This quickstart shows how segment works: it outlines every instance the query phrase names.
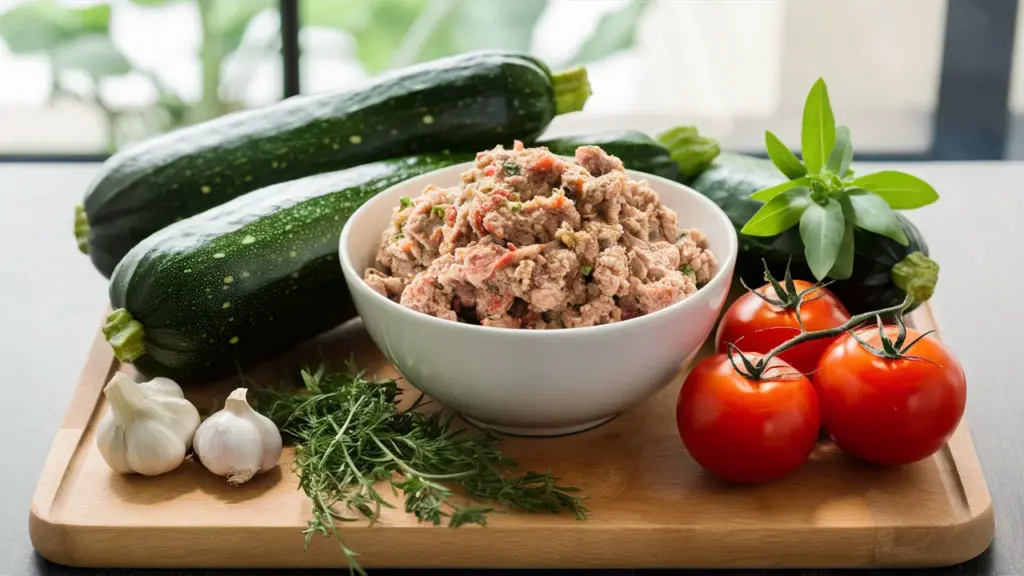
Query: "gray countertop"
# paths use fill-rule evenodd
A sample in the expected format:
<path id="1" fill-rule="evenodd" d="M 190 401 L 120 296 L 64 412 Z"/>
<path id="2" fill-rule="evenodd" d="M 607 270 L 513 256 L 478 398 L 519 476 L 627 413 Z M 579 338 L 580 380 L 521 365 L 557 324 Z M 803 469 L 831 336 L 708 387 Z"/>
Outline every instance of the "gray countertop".
<path id="1" fill-rule="evenodd" d="M 97 573 L 60 568 L 38 557 L 29 543 L 27 524 L 29 503 L 43 463 L 106 305 L 106 282 L 76 248 L 72 233 L 73 209 L 98 166 L 85 164 L 0 164 L 0 235 L 8 248 L 0 262 L 0 280 L 6 296 L 0 300 L 0 358 L 5 367 L 4 384 L 11 401 L 3 403 L 0 431 L 6 440 L 0 451 L 10 473 L 0 480 L 0 574 Z M 1024 574 L 1024 446 L 1021 421 L 1024 410 L 1024 377 L 1013 361 L 1024 358 L 1024 341 L 1015 323 L 1024 319 L 1024 308 L 1018 285 L 1024 278 L 1019 250 L 1024 246 L 1024 189 L 1024 163 L 920 163 L 884 165 L 916 174 L 933 184 L 943 198 L 938 203 L 906 214 L 920 227 L 943 271 L 932 305 L 945 342 L 959 355 L 969 378 L 968 419 L 994 503 L 997 524 L 995 544 L 983 556 L 965 565 L 941 572 L 953 574 Z M 858 164 L 858 173 L 880 169 L 882 165 Z"/>

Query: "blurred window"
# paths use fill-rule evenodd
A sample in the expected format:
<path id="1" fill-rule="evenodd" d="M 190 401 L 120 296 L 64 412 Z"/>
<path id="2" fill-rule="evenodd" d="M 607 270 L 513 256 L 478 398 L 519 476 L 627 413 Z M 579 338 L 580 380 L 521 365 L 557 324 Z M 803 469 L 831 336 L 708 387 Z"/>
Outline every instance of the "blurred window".
<path id="1" fill-rule="evenodd" d="M 455 53 L 484 48 L 504 48 L 530 51 L 557 69 L 582 62 L 588 66 L 594 93 L 583 113 L 556 118 L 551 134 L 603 128 L 640 128 L 652 133 L 680 123 L 696 123 L 734 149 L 763 150 L 763 131 L 770 127 L 794 147 L 799 139 L 800 115 L 807 90 L 818 76 L 825 76 L 840 121 L 851 126 L 858 151 L 920 153 L 929 149 L 940 76 L 946 2 L 914 0 L 663 1 L 595 0 L 300 0 L 303 92 L 344 89 L 380 71 Z"/>
<path id="2" fill-rule="evenodd" d="M 270 103 L 281 98 L 281 68 L 277 0 L 125 0 L 106 2 L 82 0 L 0 0 L 0 143 L 0 153 L 74 154 L 108 153 L 143 138 L 238 109 Z"/>
<path id="3" fill-rule="evenodd" d="M 265 105 L 281 99 L 285 67 L 298 69 L 304 94 L 345 89 L 386 70 L 482 48 L 530 51 L 556 69 L 586 63 L 594 93 L 584 112 L 556 118 L 550 135 L 585 130 L 634 128 L 654 133 L 677 124 L 695 124 L 733 150 L 763 152 L 763 130 L 772 129 L 792 146 L 798 145 L 802 102 L 814 78 L 825 77 L 839 121 L 850 126 L 858 154 L 910 156 L 929 154 L 936 131 L 948 13 L 952 5 L 971 7 L 967 0 L 468 0 L 0 0 L 0 154 L 106 154 L 145 138 L 238 109 Z M 280 5 L 298 6 L 300 61 L 283 63 Z M 1024 42 L 1016 42 L 1009 112 L 1024 114 Z M 984 20 L 999 12 L 981 6 L 967 36 L 981 46 L 997 23 Z M 999 80 L 960 80 L 960 91 L 975 85 L 999 92 Z M 1024 156 L 1024 144 L 1015 145 L 1011 136 L 1010 151 Z M 1001 6 L 1015 6 L 1016 0 L 991 0 Z"/>

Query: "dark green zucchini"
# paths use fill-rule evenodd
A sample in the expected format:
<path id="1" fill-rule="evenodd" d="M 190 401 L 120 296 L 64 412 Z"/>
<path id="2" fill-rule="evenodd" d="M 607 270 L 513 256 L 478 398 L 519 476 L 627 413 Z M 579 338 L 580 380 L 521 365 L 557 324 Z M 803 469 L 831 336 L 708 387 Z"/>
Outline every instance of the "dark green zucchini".
<path id="1" fill-rule="evenodd" d="M 85 219 L 76 220 L 76 235 L 82 245 L 82 232 L 87 230 L 87 250 L 97 269 L 107 277 L 126 252 L 156 230 L 247 193 L 273 184 L 387 158 L 445 150 L 475 152 L 512 138 L 529 141 L 539 136 L 557 114 L 580 110 L 590 93 L 584 68 L 553 75 L 543 62 L 527 55 L 501 52 L 477 52 L 439 60 L 395 71 L 349 91 L 291 98 L 263 108 L 235 113 L 161 136 L 111 157 L 84 196 Z"/>
<path id="2" fill-rule="evenodd" d="M 577 147 L 589 145 L 599 146 L 606 152 L 619 158 L 626 168 L 656 175 L 675 180 L 686 180 L 707 168 L 719 152 L 718 143 L 712 139 L 700 136 L 694 127 L 677 127 L 666 132 L 656 140 L 642 132 L 633 130 L 623 131 L 612 131 L 539 140 L 536 144 L 547 147 L 556 154 L 572 156 Z"/>
<path id="3" fill-rule="evenodd" d="M 142 373 L 182 379 L 201 379 L 223 375 L 269 357 L 355 316 L 338 258 L 338 239 L 345 221 L 363 202 L 390 186 L 408 178 L 460 162 L 472 160 L 472 155 L 438 155 L 383 161 L 279 184 L 254 192 L 160 230 L 132 249 L 116 268 L 110 282 L 110 299 L 113 311 L 103 330 L 119 359 L 133 362 Z"/>
<path id="4" fill-rule="evenodd" d="M 897 305 L 904 300 L 908 286 L 913 282 L 924 287 L 922 294 L 929 297 L 937 279 L 937 266 L 930 260 L 910 256 L 916 252 L 927 256 L 929 252 L 927 244 L 917 228 L 898 211 L 897 217 L 909 240 L 909 246 L 904 246 L 888 238 L 855 228 L 855 258 L 852 278 L 832 282 L 829 287 L 854 314 Z M 738 232 L 763 203 L 748 198 L 755 191 L 781 183 L 785 179 L 769 160 L 731 153 L 723 153 L 690 185 L 723 208 Z M 739 235 L 739 252 L 736 273 L 752 287 L 764 283 L 764 260 L 773 274 L 780 278 L 789 264 L 794 277 L 812 280 L 813 276 L 807 266 L 798 228 L 793 227 L 776 236 L 766 237 Z"/>

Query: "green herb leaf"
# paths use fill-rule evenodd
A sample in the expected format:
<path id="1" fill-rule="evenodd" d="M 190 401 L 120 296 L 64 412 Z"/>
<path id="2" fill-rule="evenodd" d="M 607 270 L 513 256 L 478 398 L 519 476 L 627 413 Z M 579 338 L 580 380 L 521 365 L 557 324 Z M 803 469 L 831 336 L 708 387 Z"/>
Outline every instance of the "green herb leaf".
<path id="1" fill-rule="evenodd" d="M 853 223 L 858 227 L 890 238 L 904 246 L 909 245 L 909 241 L 892 209 L 879 195 L 867 190 L 856 188 L 846 191 L 846 197 L 852 212 Z"/>
<path id="2" fill-rule="evenodd" d="M 589 277 L 593 270 L 593 265 L 585 264 L 580 267 L 580 274 L 585 277 Z"/>
<path id="3" fill-rule="evenodd" d="M 846 176 L 853 157 L 853 151 L 849 127 L 841 125 L 836 128 L 836 133 L 834 145 L 830 154 L 826 165 L 826 169 L 841 178 Z"/>
<path id="4" fill-rule="evenodd" d="M 751 194 L 750 198 L 764 202 L 767 202 L 776 196 L 787 190 L 799 187 L 807 187 L 810 183 L 811 179 L 808 175 L 796 179 L 787 181 L 772 187 L 760 190 Z"/>
<path id="5" fill-rule="evenodd" d="M 839 250 L 836 260 L 828 274 L 829 277 L 836 279 L 846 279 L 852 276 L 854 260 L 855 258 L 853 225 L 847 222 L 845 228 Z"/>
<path id="6" fill-rule="evenodd" d="M 505 175 L 510 176 L 520 175 L 521 171 L 520 167 L 514 160 L 509 160 L 502 164 L 502 170 Z"/>
<path id="7" fill-rule="evenodd" d="M 697 279 L 696 278 L 696 274 L 691 265 L 689 263 L 681 265 L 680 272 L 689 278 L 692 282 L 696 283 Z"/>
<path id="8" fill-rule="evenodd" d="M 413 206 L 413 202 L 411 198 L 407 196 L 401 196 L 400 199 L 400 209 L 405 209 Z"/>
<path id="9" fill-rule="evenodd" d="M 784 192 L 774 197 L 767 203 L 759 209 L 743 227 L 740 232 L 752 236 L 773 236 L 797 224 L 801 220 L 801 216 L 806 208 L 812 204 L 810 200 L 810 190 L 805 187 L 798 187 Z"/>
<path id="10" fill-rule="evenodd" d="M 381 509 L 394 507 L 378 489 L 382 485 L 404 496 L 404 510 L 424 522 L 439 524 L 446 519 L 453 528 L 467 523 L 484 524 L 491 507 L 461 505 L 452 501 L 457 487 L 462 494 L 478 500 L 490 500 L 516 511 L 553 513 L 567 511 L 584 520 L 586 511 L 576 488 L 562 486 L 550 472 L 517 471 L 515 462 L 501 453 L 501 439 L 492 434 L 476 434 L 453 425 L 451 416 L 442 411 L 424 411 L 422 395 L 406 409 L 399 409 L 402 391 L 395 381 L 370 382 L 351 366 L 349 373 L 330 371 L 321 366 L 317 371 L 302 370 L 306 393 L 285 390 L 257 389 L 253 406 L 278 426 L 284 438 L 295 443 L 295 464 L 299 486 L 311 501 L 312 517 L 306 530 L 306 545 L 316 533 L 337 538 L 352 571 L 361 572 L 355 552 L 346 546 L 336 522 L 353 520 L 358 516 L 379 520 Z"/>
<path id="11" fill-rule="evenodd" d="M 792 180 L 802 177 L 807 173 L 807 169 L 786 145 L 782 143 L 780 139 L 770 131 L 766 131 L 765 135 L 766 147 L 767 152 L 774 165 L 788 178 Z"/>
<path id="12" fill-rule="evenodd" d="M 830 104 L 826 84 L 820 77 L 813 86 L 807 98 L 803 113 L 801 148 L 802 155 L 808 172 L 813 174 L 821 172 L 833 148 L 835 140 L 835 120 Z"/>
<path id="13" fill-rule="evenodd" d="M 845 222 L 841 205 L 836 199 L 828 198 L 825 207 L 812 201 L 807 205 L 800 219 L 800 234 L 805 247 L 805 254 L 807 262 L 816 280 L 821 280 L 829 273 L 838 258 L 845 230 Z"/>
<path id="14" fill-rule="evenodd" d="M 866 175 L 854 180 L 853 184 L 858 187 L 869 190 L 882 198 L 893 209 L 901 210 L 918 208 L 930 204 L 939 198 L 937 192 L 927 183 L 912 175 L 896 171 L 883 171 Z"/>
<path id="15" fill-rule="evenodd" d="M 441 219 L 445 218 L 447 210 L 447 205 L 439 204 L 432 207 L 431 211 L 433 215 Z"/>

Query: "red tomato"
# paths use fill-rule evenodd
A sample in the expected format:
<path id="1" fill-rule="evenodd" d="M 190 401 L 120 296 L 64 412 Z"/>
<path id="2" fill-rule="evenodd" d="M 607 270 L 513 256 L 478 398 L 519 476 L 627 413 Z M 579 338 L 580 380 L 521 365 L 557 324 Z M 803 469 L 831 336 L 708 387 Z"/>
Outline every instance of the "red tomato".
<path id="1" fill-rule="evenodd" d="M 728 352 L 728 343 L 734 343 L 744 352 L 766 353 L 783 342 L 799 334 L 800 328 L 794 309 L 786 309 L 770 304 L 754 293 L 748 292 L 733 303 L 723 316 L 716 333 L 716 350 L 720 353 Z M 805 295 L 800 307 L 801 317 L 806 330 L 813 331 L 834 328 L 847 322 L 851 317 L 841 302 L 827 288 L 819 288 Z M 809 341 L 782 352 L 779 356 L 800 372 L 811 374 L 815 369 L 821 355 L 835 339 L 829 338 Z M 778 299 L 772 284 L 767 284 L 756 291 L 772 299 Z M 798 292 L 811 288 L 813 283 L 794 279 L 794 286 Z"/>
<path id="2" fill-rule="evenodd" d="M 691 456 L 704 468 L 718 477 L 738 483 L 763 483 L 782 477 L 795 470 L 807 459 L 814 447 L 820 424 L 818 403 L 812 384 L 782 360 L 774 358 L 769 362 L 768 375 L 783 378 L 753 381 L 736 372 L 726 354 L 716 354 L 699 362 L 685 380 L 678 398 L 676 416 L 680 436 Z M 750 361 L 757 362 L 761 354 L 747 354 Z"/>
<path id="3" fill-rule="evenodd" d="M 966 400 L 966 378 L 958 359 L 940 342 L 929 335 L 905 352 L 925 360 L 881 358 L 868 351 L 849 334 L 844 334 L 828 349 L 821 359 L 815 381 L 822 412 L 822 423 L 835 443 L 850 454 L 873 463 L 888 465 L 902 465 L 926 458 L 941 448 L 955 430 L 964 412 Z M 857 331 L 857 335 L 868 344 L 880 349 L 881 339 L 877 328 L 865 328 Z M 889 326 L 884 328 L 891 341 L 897 338 L 897 327 Z M 906 339 L 909 343 L 919 336 L 918 332 L 908 329 Z"/>

